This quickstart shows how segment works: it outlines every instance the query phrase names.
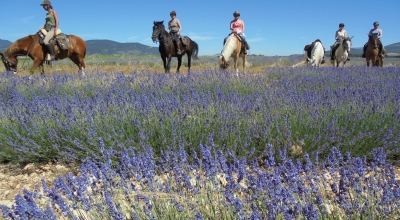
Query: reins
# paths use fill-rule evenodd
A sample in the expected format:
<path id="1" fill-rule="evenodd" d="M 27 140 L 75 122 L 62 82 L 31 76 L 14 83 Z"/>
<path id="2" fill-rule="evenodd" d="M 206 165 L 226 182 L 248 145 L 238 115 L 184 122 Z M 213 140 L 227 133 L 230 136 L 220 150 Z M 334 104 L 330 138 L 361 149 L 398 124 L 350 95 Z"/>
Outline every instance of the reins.
<path id="1" fill-rule="evenodd" d="M 36 37 L 38 34 L 35 34 L 32 42 L 31 45 L 30 45 L 26 55 L 23 63 L 21 67 L 21 70 L 23 68 L 26 61 L 26 58 L 28 58 L 29 53 L 32 48 L 33 45 L 35 41 Z"/>

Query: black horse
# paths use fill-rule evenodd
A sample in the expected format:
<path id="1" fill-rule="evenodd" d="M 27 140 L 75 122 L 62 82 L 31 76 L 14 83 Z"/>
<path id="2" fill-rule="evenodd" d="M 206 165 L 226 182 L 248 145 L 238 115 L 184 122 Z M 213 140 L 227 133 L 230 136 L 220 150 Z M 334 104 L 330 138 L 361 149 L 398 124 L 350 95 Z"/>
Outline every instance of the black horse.
<path id="1" fill-rule="evenodd" d="M 157 40 L 160 42 L 159 49 L 160 54 L 163 61 L 165 72 L 168 73 L 170 72 L 170 65 L 171 57 L 177 57 L 178 61 L 177 73 L 178 73 L 181 65 L 182 60 L 182 56 L 186 53 L 188 57 L 188 74 L 190 71 L 192 54 L 194 59 L 198 59 L 198 44 L 186 36 L 181 36 L 181 41 L 182 39 L 183 46 L 181 50 L 181 55 L 177 54 L 173 41 L 173 37 L 166 31 L 164 26 L 163 21 L 154 21 L 152 37 L 153 42 L 157 42 Z M 165 62 L 168 57 L 168 63 Z"/>

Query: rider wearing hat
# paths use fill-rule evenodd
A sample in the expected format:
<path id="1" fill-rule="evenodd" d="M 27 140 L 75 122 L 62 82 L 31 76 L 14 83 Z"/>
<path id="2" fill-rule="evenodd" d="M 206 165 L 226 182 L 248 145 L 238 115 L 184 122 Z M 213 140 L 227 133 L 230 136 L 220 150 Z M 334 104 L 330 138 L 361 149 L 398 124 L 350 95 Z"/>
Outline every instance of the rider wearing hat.
<path id="1" fill-rule="evenodd" d="M 48 12 L 46 15 L 45 22 L 46 20 L 45 25 L 40 29 L 44 29 L 48 32 L 47 33 L 43 41 L 45 47 L 48 53 L 50 54 L 51 60 L 54 60 L 55 58 L 54 52 L 52 47 L 49 43 L 52 38 L 56 36 L 56 30 L 58 29 L 58 25 L 59 23 L 57 14 L 55 10 L 54 11 L 51 3 L 50 0 L 43 0 L 41 6 Z"/>
<path id="2" fill-rule="evenodd" d="M 250 48 L 245 37 L 244 30 L 245 32 L 245 26 L 244 22 L 240 19 L 239 20 L 240 14 L 240 12 L 239 11 L 235 11 L 233 14 L 234 18 L 235 19 L 230 22 L 230 30 L 232 31 L 231 35 L 232 33 L 236 33 L 239 34 L 245 46 L 245 50 L 242 52 L 247 55 L 247 51 L 245 51 L 250 49 Z M 224 45 L 229 35 L 231 34 L 229 34 L 224 40 Z"/>
<path id="3" fill-rule="evenodd" d="M 173 9 L 170 13 L 171 19 L 168 24 L 168 29 L 170 34 L 173 38 L 173 42 L 176 49 L 177 56 L 182 54 L 182 49 L 183 45 L 180 38 L 180 32 L 182 28 L 182 26 L 180 22 L 176 17 L 176 13 Z"/>
<path id="4" fill-rule="evenodd" d="M 374 35 L 377 35 L 378 41 L 379 55 L 380 57 L 384 57 L 383 53 L 384 54 L 386 53 L 383 45 L 380 39 L 383 35 L 382 31 L 383 30 L 379 29 L 379 22 L 377 21 L 376 20 L 373 24 L 374 28 L 369 31 L 368 36 L 370 37 Z M 363 52 L 362 57 L 365 58 L 365 54 L 366 48 L 368 43 L 366 43 L 363 48 Z"/>
<path id="5" fill-rule="evenodd" d="M 331 60 L 334 60 L 335 54 L 336 49 L 338 48 L 340 44 L 340 40 L 347 37 L 347 32 L 348 31 L 344 30 L 344 23 L 340 23 L 339 25 L 339 29 L 336 31 L 335 36 L 335 42 L 331 47 Z M 347 60 L 350 60 L 348 57 Z"/>

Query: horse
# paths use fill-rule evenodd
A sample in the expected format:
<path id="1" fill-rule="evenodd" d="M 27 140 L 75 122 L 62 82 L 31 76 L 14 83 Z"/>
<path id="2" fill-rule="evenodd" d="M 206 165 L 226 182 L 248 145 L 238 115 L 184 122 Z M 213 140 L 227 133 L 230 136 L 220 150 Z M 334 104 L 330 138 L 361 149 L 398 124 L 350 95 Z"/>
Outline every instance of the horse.
<path id="1" fill-rule="evenodd" d="M 370 66 L 370 62 L 371 60 L 372 66 L 378 66 L 383 67 L 383 58 L 379 56 L 379 52 L 378 43 L 379 39 L 377 35 L 370 35 L 368 40 L 365 52 L 365 55 L 367 66 Z"/>
<path id="2" fill-rule="evenodd" d="M 229 67 L 230 63 L 229 58 L 233 56 L 234 62 L 234 68 L 236 72 L 237 76 L 239 76 L 238 59 L 242 58 L 243 73 L 245 71 L 246 61 L 246 54 L 242 53 L 242 42 L 239 35 L 235 33 L 232 33 L 227 39 L 222 50 L 221 55 L 217 56 L 218 58 L 218 63 L 221 69 L 226 69 Z"/>
<path id="3" fill-rule="evenodd" d="M 310 63 L 312 67 L 320 67 L 324 57 L 324 48 L 322 44 L 319 40 L 314 41 L 314 45 L 311 52 L 311 58 L 308 57 L 306 49 L 304 54 L 307 66 L 308 66 Z"/>
<path id="4" fill-rule="evenodd" d="M 18 62 L 17 56 L 29 56 L 33 60 L 33 64 L 30 70 L 30 74 L 34 74 L 34 69 L 38 66 L 40 66 L 42 75 L 45 73 L 43 64 L 45 60 L 46 50 L 40 43 L 40 39 L 39 32 L 34 35 L 30 35 L 17 40 L 13 43 L 2 53 L 0 53 L 2 61 L 5 66 L 7 71 L 11 71 L 16 75 Z M 85 41 L 81 38 L 77 36 L 73 35 L 68 35 L 70 46 L 68 50 L 63 50 L 59 49 L 59 47 L 55 45 L 55 40 L 51 41 L 55 55 L 55 60 L 59 60 L 63 59 L 67 57 L 79 67 L 79 72 L 83 75 L 85 74 L 84 69 L 85 67 L 84 58 L 86 54 L 86 45 Z"/>
<path id="5" fill-rule="evenodd" d="M 173 42 L 173 37 L 165 30 L 164 21 L 154 21 L 152 37 L 153 42 L 157 43 L 157 39 L 160 43 L 159 50 L 164 66 L 165 73 L 170 73 L 170 67 L 171 57 L 177 57 L 178 61 L 178 66 L 176 71 L 178 74 L 182 61 L 182 56 L 187 53 L 188 61 L 188 73 L 190 73 L 192 55 L 194 60 L 198 59 L 198 52 L 199 48 L 197 43 L 186 36 L 182 36 L 181 38 L 184 46 L 182 50 L 182 54 L 180 55 L 177 54 Z"/>
<path id="6" fill-rule="evenodd" d="M 340 39 L 339 47 L 336 49 L 335 54 L 335 60 L 333 61 L 332 62 L 334 66 L 336 60 L 336 67 L 339 67 L 339 65 L 342 61 L 343 62 L 343 66 L 345 66 L 348 57 L 351 50 L 352 41 L 352 38 L 346 37 Z"/>

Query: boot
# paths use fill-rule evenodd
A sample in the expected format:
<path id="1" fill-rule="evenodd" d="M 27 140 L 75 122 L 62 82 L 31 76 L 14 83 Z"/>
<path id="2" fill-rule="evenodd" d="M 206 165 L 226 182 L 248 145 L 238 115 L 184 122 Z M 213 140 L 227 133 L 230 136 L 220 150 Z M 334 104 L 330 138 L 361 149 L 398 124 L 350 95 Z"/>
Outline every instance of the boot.
<path id="1" fill-rule="evenodd" d="M 182 46 L 182 43 L 178 42 L 177 43 L 177 55 L 182 55 L 182 48 L 181 50 Z"/>
<path id="2" fill-rule="evenodd" d="M 250 50 L 250 47 L 248 43 L 246 41 L 245 44 L 245 48 L 246 50 Z"/>
<path id="3" fill-rule="evenodd" d="M 332 47 L 331 54 L 331 60 L 335 60 L 334 57 L 335 51 Z"/>
<path id="4" fill-rule="evenodd" d="M 45 46 L 45 47 L 47 51 L 50 55 L 51 61 L 55 60 L 55 57 L 53 49 L 51 45 L 52 44 L 48 44 L 46 45 Z"/>
<path id="5" fill-rule="evenodd" d="M 384 57 L 383 52 L 382 46 L 383 45 L 379 44 L 379 57 L 383 58 Z"/>

